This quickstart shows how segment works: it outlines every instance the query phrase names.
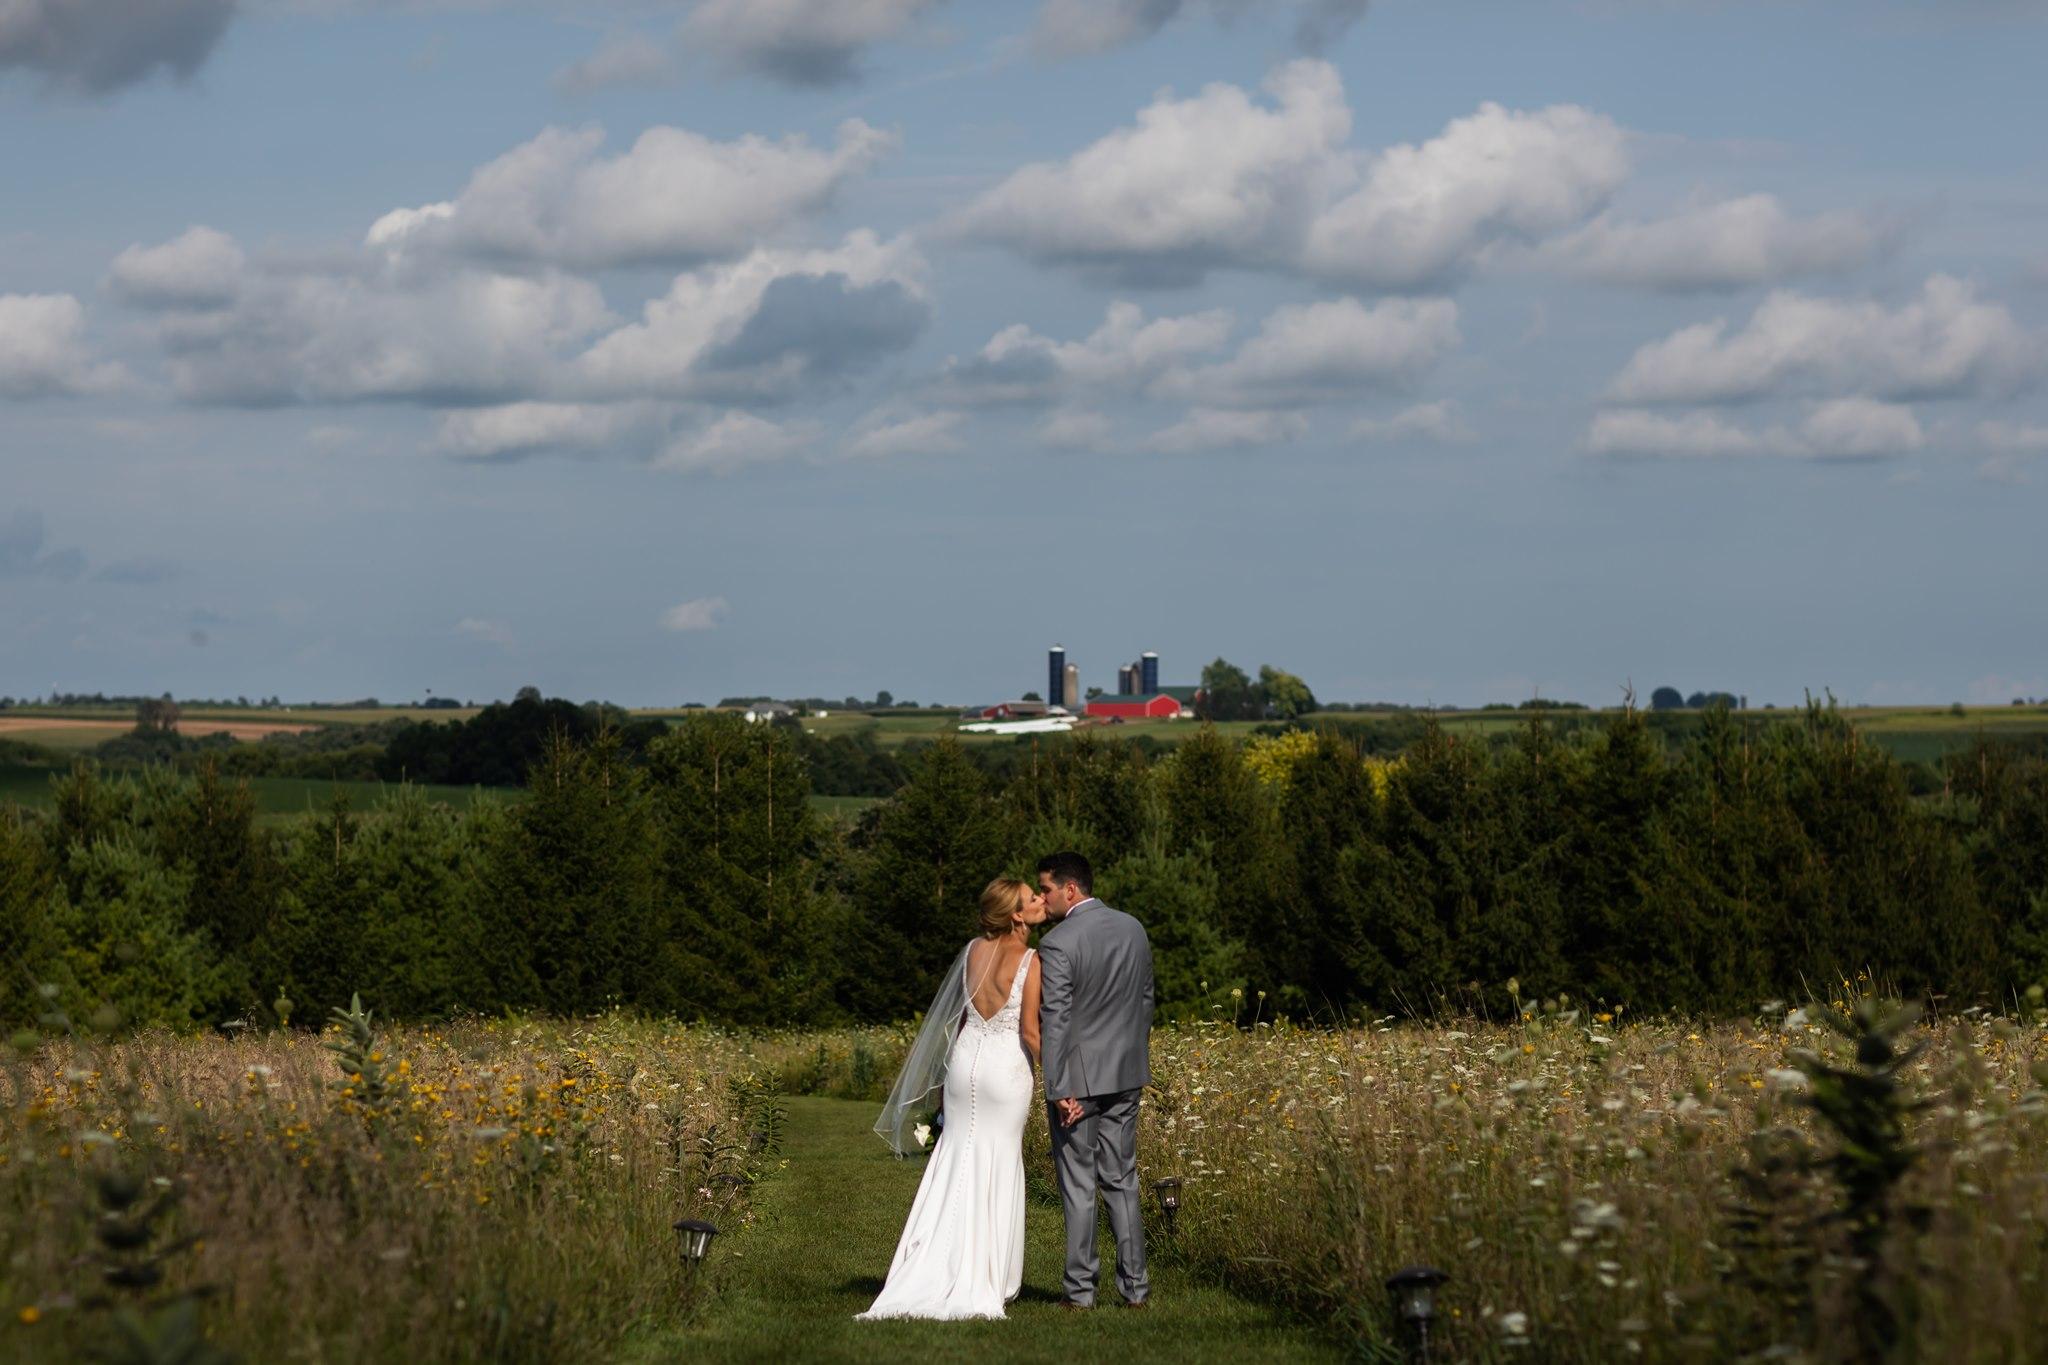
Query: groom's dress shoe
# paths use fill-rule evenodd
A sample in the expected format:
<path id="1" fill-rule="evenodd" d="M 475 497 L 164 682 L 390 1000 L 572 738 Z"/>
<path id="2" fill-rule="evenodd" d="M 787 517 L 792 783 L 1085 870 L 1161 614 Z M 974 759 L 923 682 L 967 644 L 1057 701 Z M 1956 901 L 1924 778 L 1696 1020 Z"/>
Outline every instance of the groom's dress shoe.
<path id="1" fill-rule="evenodd" d="M 1141 1299 L 1134 1301 L 1125 1301 L 1122 1306 L 1128 1309 L 1146 1309 L 1149 1305 L 1149 1299 Z"/>
<path id="2" fill-rule="evenodd" d="M 1089 1311 L 1094 1305 L 1080 1303 L 1069 1299 L 1061 1299 L 1058 1306 L 1063 1310 L 1078 1311 Z"/>

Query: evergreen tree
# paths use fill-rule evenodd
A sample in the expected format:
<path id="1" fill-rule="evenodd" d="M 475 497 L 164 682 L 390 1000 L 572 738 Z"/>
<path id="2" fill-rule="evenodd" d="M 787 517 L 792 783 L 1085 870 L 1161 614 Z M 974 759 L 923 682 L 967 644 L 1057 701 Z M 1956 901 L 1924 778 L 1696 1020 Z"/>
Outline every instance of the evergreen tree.
<path id="1" fill-rule="evenodd" d="M 0 806 L 0 1025 L 17 1026 L 32 1023 L 43 1006 L 36 989 L 51 970 L 55 942 L 47 917 L 48 902 L 54 883 L 53 869 L 37 831 L 19 807 Z"/>
<path id="2" fill-rule="evenodd" d="M 1098 874 L 1097 892 L 1105 902 L 1136 917 L 1146 928 L 1153 956 L 1156 1012 L 1161 1019 L 1199 1019 L 1211 1017 L 1211 1005 L 1229 998 L 1230 990 L 1245 987 L 1242 946 L 1224 938 L 1218 918 L 1221 888 L 1215 872 L 1202 857 L 1168 854 L 1157 839 L 1118 861 L 1109 871 Z"/>
<path id="3" fill-rule="evenodd" d="M 1332 945 L 1368 1002 L 1409 1011 L 1426 1011 L 1443 992 L 1461 984 L 1458 959 L 1463 942 L 1480 916 L 1474 865 L 1487 836 L 1484 753 L 1452 737 L 1431 721 L 1423 737 L 1390 776 L 1380 840 L 1360 842 L 1345 851 L 1340 863 L 1345 901 L 1354 908 L 1345 938 Z"/>
<path id="4" fill-rule="evenodd" d="M 652 810 L 663 831 L 663 875 L 667 904 L 660 970 L 649 986 L 658 1005 L 684 1014 L 758 1023 L 814 1018 L 830 1007 L 830 962 L 825 910 L 819 898 L 818 827 L 811 808 L 808 770 L 799 746 L 802 733 L 786 727 L 751 725 L 735 714 L 717 713 L 692 717 L 648 749 Z"/>
<path id="5" fill-rule="evenodd" d="M 978 897 L 989 880 L 1002 873 L 1012 852 L 1007 823 L 984 778 L 950 737 L 922 753 L 912 766 L 906 787 L 882 811 L 867 842 L 844 954 L 849 970 L 842 997 L 850 1012 L 865 1018 L 902 1018 L 926 1005 L 942 972 L 976 930 Z"/>
<path id="6" fill-rule="evenodd" d="M 1505 982 L 1515 978 L 1526 992 L 1552 993 L 1579 988 L 1564 955 L 1568 914 L 1563 898 L 1578 798 L 1585 779 L 1584 753 L 1561 742 L 1555 721 L 1533 716 L 1523 724 L 1513 743 L 1500 753 L 1487 776 L 1483 835 L 1473 847 L 1477 904 L 1471 927 L 1457 956 L 1457 978 L 1481 987 L 1481 1003 L 1493 1011 L 1513 1008 Z"/>
<path id="7" fill-rule="evenodd" d="M 1343 868 L 1346 853 L 1374 838 L 1379 804 L 1362 757 L 1350 743 L 1328 732 L 1316 735 L 1312 747 L 1289 766 L 1281 797 L 1279 823 L 1288 862 L 1284 884 L 1289 893 L 1262 936 L 1260 985 L 1273 991 L 1276 1003 L 1294 1011 L 1322 1007 L 1338 1008 L 1360 994 L 1353 961 L 1329 948 L 1330 941 L 1352 927 L 1353 908 L 1349 901 Z"/>
<path id="8" fill-rule="evenodd" d="M 1660 745 L 1651 737 L 1640 713 L 1630 707 L 1611 719 L 1588 758 L 1571 855 L 1565 864 L 1566 958 L 1573 973 L 1594 998 L 1641 1007 L 1681 988 L 1683 971 L 1672 925 L 1660 916 L 1653 897 L 1663 858 L 1662 823 L 1673 790 Z"/>
<path id="9" fill-rule="evenodd" d="M 399 784 L 380 799 L 357 836 L 364 881 L 370 892 L 364 934 L 364 1000 L 381 1000 L 383 1013 L 396 1018 L 444 1017 L 466 1010 L 484 1010 L 496 1007 L 480 965 L 481 929 L 472 888 L 481 870 L 481 845 L 475 836 L 476 824 L 412 784 Z"/>
<path id="10" fill-rule="evenodd" d="M 295 826 L 284 843 L 284 885 L 266 932 L 250 959 L 251 979 L 267 1000 L 280 990 L 295 1003 L 301 1020 L 319 1021 L 359 990 L 374 1007 L 390 1010 L 389 1002 L 380 998 L 381 966 L 365 949 L 373 894 L 358 844 L 361 824 L 345 796 L 335 796 L 326 811 Z"/>
<path id="11" fill-rule="evenodd" d="M 58 1003 L 74 1022 L 90 1019 L 104 1006 L 113 1006 L 126 1026 L 183 1029 L 219 1020 L 218 1003 L 227 993 L 218 954 L 204 932 L 188 928 L 193 877 L 189 871 L 167 868 L 129 836 L 76 844 L 67 852 L 65 876 L 51 894 L 47 921 L 59 946 L 51 975 L 60 989 Z"/>
<path id="12" fill-rule="evenodd" d="M 496 994 L 506 1005 L 576 1015 L 636 1000 L 658 939 L 662 847 L 637 770 L 627 765 L 615 736 L 605 735 L 583 748 L 561 736 L 550 742 L 532 771 L 526 798 L 508 808 L 496 827 L 480 889 L 481 926 Z"/>

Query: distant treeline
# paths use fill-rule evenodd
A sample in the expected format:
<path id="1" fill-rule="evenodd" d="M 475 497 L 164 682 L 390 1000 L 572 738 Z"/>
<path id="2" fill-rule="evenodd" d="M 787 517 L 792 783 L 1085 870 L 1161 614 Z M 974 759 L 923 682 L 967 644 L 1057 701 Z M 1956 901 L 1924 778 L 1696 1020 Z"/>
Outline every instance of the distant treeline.
<path id="1" fill-rule="evenodd" d="M 435 785 L 521 787 L 553 737 L 587 743 L 603 732 L 617 732 L 627 760 L 637 764 L 668 723 L 601 702 L 575 703 L 524 688 L 512 703 L 492 703 L 467 720 L 419 721 L 400 717 L 369 724 L 333 724 L 244 743 L 224 734 L 186 733 L 145 726 L 96 746 L 91 757 L 111 770 L 164 762 L 193 771 L 209 765 L 226 775 L 357 781 L 415 781 Z M 904 785 L 910 765 L 937 740 L 920 738 L 886 747 L 872 729 L 825 736 L 809 733 L 801 719 L 788 715 L 772 723 L 786 732 L 806 763 L 816 794 L 846 797 L 888 797 Z M 1415 744 L 1428 729 L 1427 713 L 1415 710 L 1364 716 L 1329 711 L 1260 725 L 1254 733 L 1270 736 L 1312 730 L 1334 734 L 1366 756 L 1393 756 Z M 975 743 L 964 757 L 992 781 L 1006 783 L 1068 739 L 1054 735 Z M 1577 705 L 1537 700 L 1499 709 L 1543 714 L 1560 737 L 1599 730 L 1606 718 Z M 1687 709 L 1652 710 L 1644 719 L 1651 732 L 1674 754 L 1703 730 L 1706 713 Z M 1922 796 L 1944 789 L 1938 765 L 1917 761 L 1901 768 L 1911 793 Z M 67 765 L 68 757 L 18 744 L 0 755 L 0 762 Z M 1171 748 L 1169 740 L 1142 730 L 1124 740 L 1154 758 Z M 1799 724 L 1800 711 L 1773 712 L 1768 724 Z M 1510 730 L 1492 730 L 1486 743 L 1499 747 L 1512 741 Z"/>
<path id="2" fill-rule="evenodd" d="M 812 770 L 800 731 L 700 714 L 634 748 L 621 728 L 548 740 L 527 770 L 527 799 L 454 810 L 405 785 L 367 812 L 341 805 L 283 828 L 259 827 L 247 787 L 215 768 L 110 777 L 85 767 L 62 779 L 48 814 L 0 813 L 0 1014 L 14 1022 L 55 1006 L 80 1021 L 110 1001 L 128 1021 L 185 1026 L 289 1015 L 310 1022 L 357 989 L 382 1013 L 410 1018 L 507 1009 L 578 1013 L 616 1005 L 747 1025 L 903 1018 L 926 1004 L 938 973 L 972 930 L 980 887 L 1055 847 L 1078 847 L 1096 862 L 1099 893 L 1144 920 L 1155 939 L 1162 1013 L 1199 1013 L 1233 988 L 1297 1015 L 1508 1007 L 1510 979 L 1525 998 L 1563 992 L 1631 1010 L 1741 1014 L 1864 971 L 1902 991 L 1966 1003 L 2030 985 L 2048 975 L 2048 753 L 1986 744 L 1945 764 L 1943 795 L 1914 800 L 1898 765 L 1827 707 L 1767 727 L 1714 710 L 1674 749 L 1636 712 L 1586 722 L 1533 715 L 1503 745 L 1459 740 L 1426 721 L 1398 759 L 1384 759 L 1336 728 L 1238 741 L 1204 729 L 1168 752 L 1089 735 L 1012 755 L 1008 772 L 994 777 L 950 739 L 906 757 L 903 786 L 847 829 L 812 814 Z"/>

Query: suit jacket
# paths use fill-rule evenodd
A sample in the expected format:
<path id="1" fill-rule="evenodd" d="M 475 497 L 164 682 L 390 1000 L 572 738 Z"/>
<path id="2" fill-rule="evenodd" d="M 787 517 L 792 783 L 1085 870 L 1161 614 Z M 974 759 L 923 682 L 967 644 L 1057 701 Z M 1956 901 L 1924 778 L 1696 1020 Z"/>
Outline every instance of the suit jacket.
<path id="1" fill-rule="evenodd" d="M 1113 1094 L 1149 1084 L 1149 1030 L 1154 1008 L 1154 978 L 1148 937 L 1137 919 L 1092 899 L 1081 904 L 1043 936 L 1038 949 L 1041 974 L 1041 1045 L 1047 1101 Z"/>

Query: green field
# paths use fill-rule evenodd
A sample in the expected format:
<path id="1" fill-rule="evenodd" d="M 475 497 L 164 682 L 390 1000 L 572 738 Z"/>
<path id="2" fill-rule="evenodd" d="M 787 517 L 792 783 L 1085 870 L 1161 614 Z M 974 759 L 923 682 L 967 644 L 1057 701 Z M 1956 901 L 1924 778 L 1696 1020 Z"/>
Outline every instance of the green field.
<path id="1" fill-rule="evenodd" d="M 880 802 L 884 798 L 864 796 L 835 796 L 814 794 L 810 799 L 812 808 L 820 814 L 832 819 L 850 823 L 868 808 Z"/>
<path id="2" fill-rule="evenodd" d="M 346 794 L 354 811 L 366 811 L 393 785 L 379 782 L 267 777 L 246 779 L 256 799 L 260 822 L 275 823 L 324 809 L 335 794 Z M 56 769 L 22 765 L 0 765 L 0 808 L 13 804 L 44 811 L 51 807 L 50 781 Z M 514 795 L 501 789 L 482 789 L 414 783 L 431 799 L 462 808 L 474 799 L 503 800 Z M 826 818 L 850 823 L 879 797 L 812 796 L 812 807 Z"/>
<path id="3" fill-rule="evenodd" d="M 379 782 L 267 777 L 244 778 L 255 797 L 259 820 L 270 823 L 324 809 L 336 794 L 347 796 L 353 810 L 366 811 L 393 785 Z M 17 804 L 34 809 L 47 809 L 51 804 L 50 785 L 53 769 L 28 766 L 0 766 L 0 805 Z M 494 792 L 466 787 L 423 785 L 419 787 L 430 799 L 461 807 L 480 797 L 485 800 L 502 799 Z"/>
<path id="4" fill-rule="evenodd" d="M 2048 734 L 2048 706 L 1992 706 L 1967 707 L 1959 714 L 1951 707 L 1844 708 L 1844 716 L 1901 762 L 1932 762 L 1967 747 L 1979 738 L 2005 739 Z M 335 726 L 357 726 L 398 719 L 461 720 L 476 714 L 470 709 L 425 710 L 418 708 L 199 707 L 185 710 L 182 724 L 187 733 L 204 735 L 206 722 Z M 945 710 L 875 714 L 835 710 L 801 721 L 806 732 L 822 738 L 870 735 L 887 752 L 957 734 L 958 713 Z M 25 741 L 62 756 L 88 752 L 117 732 L 110 730 L 21 727 L 20 720 L 38 717 L 117 723 L 130 718 L 129 708 L 110 707 L 15 707 L 0 713 L 0 737 Z M 1509 734 L 1525 722 L 1528 713 L 1504 710 L 1446 711 L 1434 715 L 1451 734 L 1477 739 Z M 309 792 L 317 805 L 331 783 L 261 778 L 266 813 L 304 810 Z M 1200 730 L 1196 722 L 1147 720 L 1099 728 L 1101 736 L 1177 744 Z M 1310 724 L 1381 720 L 1418 713 L 1387 711 L 1319 712 L 1306 718 Z M 631 714 L 675 724 L 705 708 L 639 708 Z M 962 742 L 975 747 L 1011 744 L 1017 735 L 958 735 Z M 1748 720 L 1790 720 L 1799 713 L 1796 707 L 1740 713 Z M 1216 727 L 1226 735 L 1243 739 L 1261 727 L 1255 722 L 1227 722 Z M 860 807 L 835 798 L 820 808 L 835 817 L 852 818 Z M 7 799 L 22 779 L 0 779 L 0 799 Z M 1601 712 L 1552 712 L 1564 718 L 1597 718 Z"/>

